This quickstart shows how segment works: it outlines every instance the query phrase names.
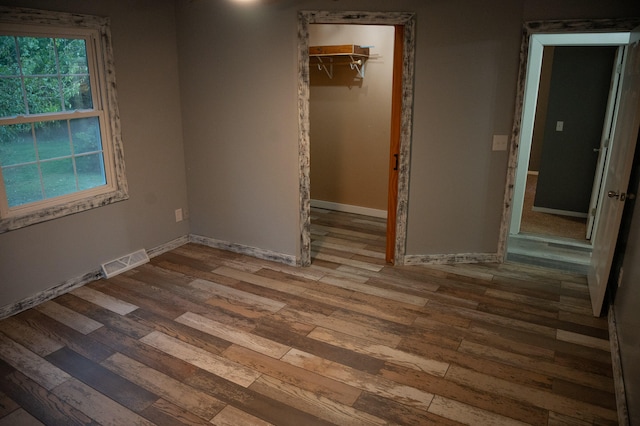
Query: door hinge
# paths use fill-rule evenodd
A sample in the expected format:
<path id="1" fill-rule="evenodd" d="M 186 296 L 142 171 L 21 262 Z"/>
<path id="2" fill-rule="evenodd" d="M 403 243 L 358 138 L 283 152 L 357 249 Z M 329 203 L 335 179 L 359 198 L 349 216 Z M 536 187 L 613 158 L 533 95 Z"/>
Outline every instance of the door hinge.
<path id="1" fill-rule="evenodd" d="M 592 208 L 591 212 L 591 216 L 594 216 L 595 217 L 597 210 L 597 208 Z"/>

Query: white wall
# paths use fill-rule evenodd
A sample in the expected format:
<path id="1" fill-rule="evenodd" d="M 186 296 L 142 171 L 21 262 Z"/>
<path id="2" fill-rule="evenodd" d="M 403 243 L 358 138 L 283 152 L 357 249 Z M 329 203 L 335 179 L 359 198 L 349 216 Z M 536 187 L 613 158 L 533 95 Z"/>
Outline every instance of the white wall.
<path id="1" fill-rule="evenodd" d="M 99 269 L 101 263 L 140 248 L 153 248 L 188 233 L 188 222 L 175 223 L 174 209 L 187 206 L 186 180 L 182 139 L 175 28 L 174 4 L 172 0 L 138 0 L 125 2 L 105 0 L 86 1 L 80 0 L 51 1 L 35 0 L 4 1 L 2 5 L 29 7 L 110 17 L 125 158 L 130 195 L 129 200 L 6 233 L 0 235 L 0 307 L 9 305 L 66 281 Z"/>

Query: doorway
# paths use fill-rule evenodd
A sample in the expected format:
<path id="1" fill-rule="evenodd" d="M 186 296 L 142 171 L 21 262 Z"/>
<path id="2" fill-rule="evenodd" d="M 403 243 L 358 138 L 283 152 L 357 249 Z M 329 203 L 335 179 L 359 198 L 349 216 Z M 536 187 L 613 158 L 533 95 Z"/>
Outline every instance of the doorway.
<path id="1" fill-rule="evenodd" d="M 525 33 L 521 49 L 521 62 L 516 109 L 505 195 L 505 204 L 503 225 L 501 232 L 499 252 L 504 259 L 519 262 L 559 268 L 573 272 L 586 273 L 589 267 L 591 243 L 587 238 L 585 225 L 585 238 L 581 240 L 550 235 L 535 235 L 522 232 L 521 228 L 534 129 L 536 112 L 539 108 L 539 92 L 541 81 L 543 52 L 545 48 L 557 46 L 568 47 L 581 47 L 590 46 L 615 48 L 626 43 L 625 32 L 634 27 L 634 22 L 619 20 L 602 20 L 598 21 L 562 22 L 534 22 L 525 24 Z M 598 168 L 604 169 L 606 154 L 606 137 L 602 137 L 603 146 L 599 148 Z M 598 201 L 601 197 L 599 190 L 600 182 L 597 173 L 592 181 L 595 195 L 592 200 Z M 610 104 L 605 122 L 610 122 L 614 104 Z M 590 205 L 588 213 L 593 217 L 594 209 L 596 205 Z M 590 32 L 597 27 L 605 33 Z M 563 123 L 553 123 L 558 126 L 555 130 L 562 129 Z M 615 95 L 608 97 L 612 103 Z M 612 87 L 616 87 L 617 82 L 613 81 Z M 606 125 L 603 134 L 607 132 Z"/>
<path id="2" fill-rule="evenodd" d="M 309 65 L 309 24 L 347 24 L 390 25 L 402 30 L 402 38 L 401 84 L 397 84 L 398 101 L 400 112 L 397 117 L 397 128 L 399 129 L 397 159 L 397 197 L 393 216 L 396 222 L 392 226 L 394 235 L 393 240 L 393 260 L 397 265 L 404 262 L 408 192 L 409 161 L 412 121 L 413 76 L 415 44 L 415 16 L 411 13 L 333 12 L 312 12 L 300 12 L 298 21 L 299 71 L 298 75 L 299 111 L 300 209 L 300 254 L 298 263 L 302 266 L 311 265 L 311 238 L 310 149 L 309 100 L 310 90 Z"/>

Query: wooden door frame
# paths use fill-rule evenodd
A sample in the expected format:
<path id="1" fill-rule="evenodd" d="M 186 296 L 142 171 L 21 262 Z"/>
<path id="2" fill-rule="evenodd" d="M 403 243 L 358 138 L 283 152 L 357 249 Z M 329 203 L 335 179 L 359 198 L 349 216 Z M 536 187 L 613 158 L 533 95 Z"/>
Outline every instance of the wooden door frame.
<path id="1" fill-rule="evenodd" d="M 404 264 L 405 253 L 410 161 L 409 160 L 412 133 L 415 43 L 415 14 L 406 12 L 363 12 L 329 11 L 299 11 L 298 16 L 298 96 L 299 130 L 298 148 L 299 152 L 299 169 L 300 249 L 297 263 L 301 266 L 309 266 L 311 262 L 310 199 L 310 138 L 309 107 L 310 87 L 308 50 L 309 46 L 309 24 L 348 24 L 371 25 L 388 25 L 402 28 L 403 39 L 402 50 L 402 73 L 401 84 L 395 85 L 392 97 L 400 103 L 399 114 L 393 115 L 399 135 L 399 143 L 397 181 L 397 197 L 396 206 L 387 214 L 395 217 L 395 226 L 392 226 L 394 234 L 391 260 L 396 264 Z M 386 247 L 388 255 L 390 247 Z"/>
<path id="2" fill-rule="evenodd" d="M 390 139 L 390 150 L 388 172 L 388 196 L 387 219 L 385 260 L 389 263 L 395 263 L 395 253 L 396 229 L 397 219 L 396 214 L 398 195 L 398 182 L 401 130 L 402 84 L 402 75 L 404 35 L 404 27 L 401 25 L 395 25 L 394 32 L 393 69 L 392 86 L 392 101 L 391 116 Z"/>
<path id="3" fill-rule="evenodd" d="M 514 202 L 514 191 L 516 183 L 516 175 L 518 167 L 522 134 L 524 105 L 531 36 L 535 34 L 588 34 L 626 32 L 630 31 L 637 26 L 640 21 L 636 18 L 623 18 L 619 19 L 571 20 L 525 22 L 523 28 L 523 35 L 520 53 L 520 62 L 516 101 L 510 146 L 506 180 L 502 219 L 498 244 L 498 258 L 504 261 L 507 254 L 507 244 L 510 233 Z"/>

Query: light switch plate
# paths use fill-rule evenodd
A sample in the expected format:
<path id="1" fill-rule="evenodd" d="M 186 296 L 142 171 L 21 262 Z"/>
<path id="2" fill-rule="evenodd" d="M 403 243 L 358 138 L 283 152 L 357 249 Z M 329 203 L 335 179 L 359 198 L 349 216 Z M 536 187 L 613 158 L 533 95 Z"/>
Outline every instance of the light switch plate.
<path id="1" fill-rule="evenodd" d="M 556 131 L 561 132 L 563 131 L 564 123 L 563 121 L 557 121 L 556 126 Z"/>

